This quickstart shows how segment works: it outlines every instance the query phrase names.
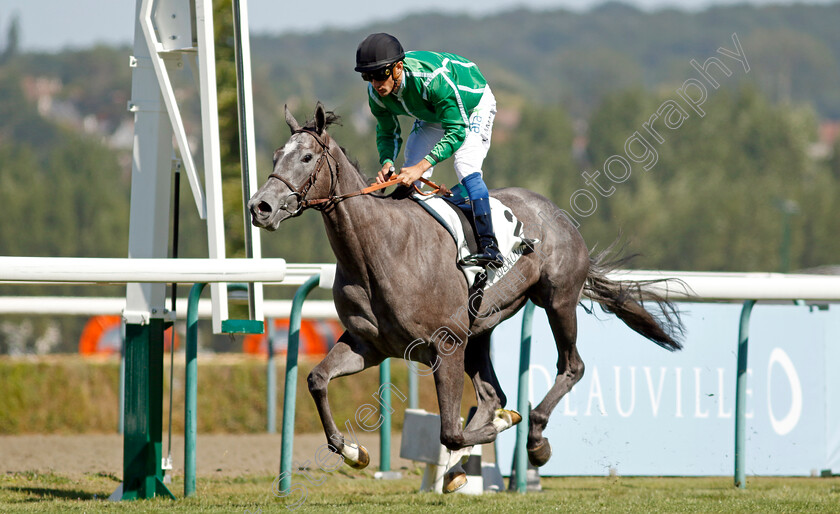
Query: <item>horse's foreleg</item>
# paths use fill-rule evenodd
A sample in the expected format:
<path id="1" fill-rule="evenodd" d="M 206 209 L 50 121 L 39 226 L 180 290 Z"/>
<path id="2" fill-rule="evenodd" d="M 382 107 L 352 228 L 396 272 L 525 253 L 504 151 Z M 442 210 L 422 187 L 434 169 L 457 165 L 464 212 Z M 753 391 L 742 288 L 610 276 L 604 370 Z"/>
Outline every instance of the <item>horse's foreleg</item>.
<path id="1" fill-rule="evenodd" d="M 328 443 L 333 451 L 342 455 L 349 466 L 359 469 L 364 468 L 369 462 L 369 456 L 366 449 L 362 446 L 354 443 L 346 443 L 332 416 L 327 395 L 328 382 L 334 378 L 356 373 L 382 362 L 384 356 L 373 347 L 350 334 L 345 332 L 323 360 L 312 370 L 307 379 L 309 389 L 317 408 Z"/>
<path id="2" fill-rule="evenodd" d="M 562 397 L 582 378 L 584 371 L 584 365 L 576 347 L 577 322 L 575 309 L 576 304 L 567 302 L 561 306 L 546 310 L 558 352 L 557 373 L 555 382 L 544 398 L 536 408 L 531 411 L 529 419 L 530 425 L 527 445 L 529 460 L 531 464 L 537 467 L 544 465 L 549 459 L 551 455 L 551 448 L 549 442 L 542 434 L 552 412 Z"/>

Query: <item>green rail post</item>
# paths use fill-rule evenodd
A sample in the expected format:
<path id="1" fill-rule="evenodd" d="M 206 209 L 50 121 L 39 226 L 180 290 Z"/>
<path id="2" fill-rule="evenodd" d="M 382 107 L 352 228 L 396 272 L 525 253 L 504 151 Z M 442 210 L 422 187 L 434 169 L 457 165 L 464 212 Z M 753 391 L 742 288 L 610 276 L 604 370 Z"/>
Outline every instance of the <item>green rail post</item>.
<path id="1" fill-rule="evenodd" d="M 195 283 L 191 289 L 188 300 L 185 384 L 185 415 L 184 486 L 185 496 L 190 496 L 195 493 L 196 485 L 196 448 L 197 426 L 197 361 L 199 302 L 202 293 L 207 283 Z M 229 319 L 222 322 L 222 329 L 224 333 L 235 333 L 244 334 L 263 333 L 264 324 L 262 320 L 255 320 Z M 228 285 L 228 290 L 247 290 L 248 284 L 242 284 L 232 283 Z"/>
<path id="2" fill-rule="evenodd" d="M 530 394 L 529 374 L 532 332 L 532 324 L 535 306 L 532 302 L 528 301 L 523 310 L 520 353 L 518 395 L 518 409 L 523 419 L 516 427 L 516 437 L 514 463 L 514 470 L 516 478 L 516 491 L 522 493 L 527 492 L 527 439 L 529 426 Z"/>
<path id="3" fill-rule="evenodd" d="M 756 302 L 755 300 L 746 300 L 743 305 L 740 317 L 737 362 L 735 433 L 735 468 L 734 485 L 744 490 L 746 486 L 745 473 L 746 412 L 747 367 L 748 357 L 749 323 L 752 309 Z"/>
<path id="4" fill-rule="evenodd" d="M 268 354 L 267 363 L 267 433 L 273 434 L 276 433 L 276 368 L 275 359 L 274 340 L 277 331 L 274 326 L 274 319 L 270 317 L 267 321 L 267 350 Z"/>
<path id="5" fill-rule="evenodd" d="M 292 475 L 291 470 L 293 453 L 294 423 L 298 356 L 302 306 L 305 299 L 309 292 L 319 284 L 321 274 L 316 274 L 308 279 L 305 283 L 298 288 L 293 299 L 290 315 L 290 320 L 286 364 L 282 430 L 280 480 L 280 492 L 286 492 L 290 491 Z"/>
<path id="6" fill-rule="evenodd" d="M 200 297 L 206 283 L 195 283 L 191 289 L 188 300 L 187 325 L 186 365 L 185 378 L 186 385 L 185 394 L 185 431 L 184 492 L 187 497 L 195 494 L 196 484 L 196 446 L 197 424 L 197 362 L 198 306 Z"/>
<path id="7" fill-rule="evenodd" d="M 119 409 L 118 432 L 122 436 L 124 432 L 125 412 L 125 354 L 126 348 L 125 325 L 124 319 L 121 324 L 120 335 L 121 342 L 120 353 L 119 382 Z"/>
<path id="8" fill-rule="evenodd" d="M 380 411 L 382 418 L 382 423 L 380 426 L 380 471 L 386 472 L 391 470 L 390 461 L 391 449 L 391 395 L 390 384 L 391 377 L 390 368 L 390 359 L 388 358 L 381 363 L 379 369 L 379 377 L 380 383 L 378 404 L 380 404 Z"/>
<path id="9" fill-rule="evenodd" d="M 126 324 L 125 362 L 125 398 L 131 399 L 125 403 L 124 423 L 122 500 L 147 499 L 160 495 L 175 498 L 163 483 L 164 473 L 161 466 L 162 460 L 163 363 L 163 334 L 167 323 L 161 318 L 151 318 L 147 324 Z"/>

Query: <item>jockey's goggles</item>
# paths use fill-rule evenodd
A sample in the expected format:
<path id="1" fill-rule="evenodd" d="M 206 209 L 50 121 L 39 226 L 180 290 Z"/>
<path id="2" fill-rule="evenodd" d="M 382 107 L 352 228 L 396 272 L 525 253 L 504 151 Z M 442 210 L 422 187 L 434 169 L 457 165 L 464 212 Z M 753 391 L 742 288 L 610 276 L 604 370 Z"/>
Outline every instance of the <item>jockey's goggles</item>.
<path id="1" fill-rule="evenodd" d="M 394 64 L 374 71 L 368 72 L 361 72 L 361 76 L 363 81 L 367 82 L 376 81 L 382 81 L 386 80 L 390 76 L 391 76 Z"/>

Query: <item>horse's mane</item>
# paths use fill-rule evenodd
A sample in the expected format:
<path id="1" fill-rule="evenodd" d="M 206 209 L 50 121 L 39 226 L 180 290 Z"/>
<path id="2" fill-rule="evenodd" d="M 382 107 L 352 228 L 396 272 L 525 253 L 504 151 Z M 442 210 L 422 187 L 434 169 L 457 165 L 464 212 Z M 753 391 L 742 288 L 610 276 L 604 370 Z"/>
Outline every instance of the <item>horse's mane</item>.
<path id="1" fill-rule="evenodd" d="M 340 116 L 336 114 L 332 111 L 325 111 L 325 129 L 334 124 L 341 125 L 340 120 L 341 120 Z M 306 130 L 316 130 L 316 121 L 313 117 L 313 119 L 307 120 L 302 128 Z"/>
<path id="2" fill-rule="evenodd" d="M 345 147 L 339 145 L 339 147 L 352 166 L 366 182 L 370 183 L 371 179 L 362 172 L 358 160 L 350 156 Z M 325 130 L 332 125 L 342 126 L 341 117 L 332 111 L 325 111 Z M 316 130 L 316 120 L 314 119 L 307 120 L 303 127 L 306 130 Z"/>

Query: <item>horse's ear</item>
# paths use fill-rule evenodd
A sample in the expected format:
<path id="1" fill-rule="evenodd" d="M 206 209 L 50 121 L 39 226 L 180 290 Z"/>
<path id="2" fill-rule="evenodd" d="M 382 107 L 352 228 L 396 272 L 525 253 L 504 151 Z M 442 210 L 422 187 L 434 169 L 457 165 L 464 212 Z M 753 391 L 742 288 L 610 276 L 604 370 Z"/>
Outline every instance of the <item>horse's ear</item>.
<path id="1" fill-rule="evenodd" d="M 319 100 L 316 105 L 315 115 L 316 131 L 319 135 L 322 135 L 326 127 L 326 112 L 323 104 Z"/>
<path id="2" fill-rule="evenodd" d="M 290 129 L 292 134 L 301 129 L 301 127 L 297 121 L 291 113 L 286 105 L 284 105 L 285 115 L 285 119 Z"/>

